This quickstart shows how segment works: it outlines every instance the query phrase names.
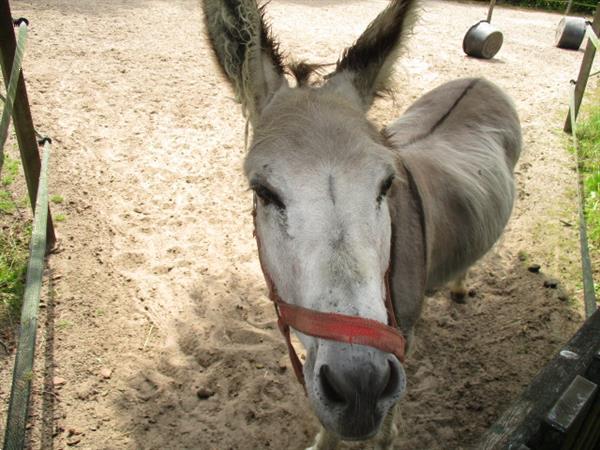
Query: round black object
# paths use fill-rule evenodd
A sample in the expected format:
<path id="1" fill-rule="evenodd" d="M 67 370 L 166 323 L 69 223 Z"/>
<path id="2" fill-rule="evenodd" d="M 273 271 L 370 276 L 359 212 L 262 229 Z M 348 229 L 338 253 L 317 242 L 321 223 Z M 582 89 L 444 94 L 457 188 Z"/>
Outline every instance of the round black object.
<path id="1" fill-rule="evenodd" d="M 503 42 L 503 34 L 485 20 L 483 20 L 469 28 L 463 40 L 463 50 L 467 55 L 479 58 L 490 59 L 494 57 L 500 49 Z"/>
<path id="2" fill-rule="evenodd" d="M 555 40 L 555 45 L 560 48 L 578 50 L 585 36 L 586 24 L 585 19 L 576 17 L 563 17 L 559 23 L 556 31 Z"/>

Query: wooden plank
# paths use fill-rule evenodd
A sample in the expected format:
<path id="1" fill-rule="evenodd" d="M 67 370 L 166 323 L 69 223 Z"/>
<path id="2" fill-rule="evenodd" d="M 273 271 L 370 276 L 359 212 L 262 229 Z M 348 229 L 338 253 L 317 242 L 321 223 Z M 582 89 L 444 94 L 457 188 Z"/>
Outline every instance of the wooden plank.
<path id="1" fill-rule="evenodd" d="M 585 374 L 587 369 L 592 363 L 600 349 L 600 310 L 597 310 L 583 325 L 574 336 L 534 378 L 531 383 L 520 396 L 484 434 L 475 448 L 489 450 L 516 448 L 520 445 L 527 445 L 528 441 L 535 435 L 544 417 L 576 376 Z"/>
<path id="2" fill-rule="evenodd" d="M 598 386 L 578 374 L 545 417 L 538 432 L 531 441 L 531 447 L 539 450 L 571 449 L 580 434 L 587 414 L 594 402 L 598 390 Z"/>
<path id="3" fill-rule="evenodd" d="M 600 350 L 595 354 L 591 363 L 586 372 L 585 377 L 589 380 L 593 382 L 598 385 L 600 385 Z"/>
<path id="4" fill-rule="evenodd" d="M 572 448 L 574 449 L 597 450 L 600 446 L 600 395 L 596 392 L 596 398 L 591 410 L 586 417 L 581 430 Z"/>
<path id="5" fill-rule="evenodd" d="M 37 141 L 35 134 L 24 78 L 21 72 L 18 83 L 13 112 L 13 121 L 18 142 L 30 200 L 31 208 L 35 207 L 41 166 Z M 16 40 L 13 25 L 13 21 L 8 0 L 0 0 L 0 61 L 5 82 L 8 86 L 16 47 Z M 56 239 L 53 224 L 50 212 L 48 212 L 47 233 L 47 251 L 55 247 Z"/>

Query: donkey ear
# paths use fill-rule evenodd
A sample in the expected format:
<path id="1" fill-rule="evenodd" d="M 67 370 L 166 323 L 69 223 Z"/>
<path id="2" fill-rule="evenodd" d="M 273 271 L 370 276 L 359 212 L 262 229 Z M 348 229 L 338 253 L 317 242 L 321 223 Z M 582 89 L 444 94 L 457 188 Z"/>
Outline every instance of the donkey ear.
<path id="1" fill-rule="evenodd" d="M 416 0 L 392 0 L 388 6 L 372 21 L 353 46 L 345 49 L 341 59 L 337 62 L 336 69 L 333 73 L 327 76 L 329 80 L 327 85 L 337 90 L 343 91 L 349 88 L 354 90 L 364 107 L 368 109 L 372 103 L 375 96 L 388 88 L 388 83 L 392 74 L 392 67 L 400 52 L 403 37 L 411 27 L 413 22 Z"/>
<path id="2" fill-rule="evenodd" d="M 241 102 L 244 114 L 254 123 L 256 118 L 275 92 L 285 83 L 284 68 L 278 45 L 270 35 L 270 31 L 265 22 L 263 7 L 259 7 L 255 0 L 203 0 L 203 7 L 205 22 L 211 44 L 224 75 L 228 78 L 234 89 L 238 101 Z"/>

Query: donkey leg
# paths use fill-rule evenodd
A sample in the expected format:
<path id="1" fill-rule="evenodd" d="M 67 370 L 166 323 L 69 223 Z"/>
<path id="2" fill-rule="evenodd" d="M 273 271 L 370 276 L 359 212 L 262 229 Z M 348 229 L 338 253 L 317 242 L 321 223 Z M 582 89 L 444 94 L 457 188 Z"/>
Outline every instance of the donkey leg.
<path id="1" fill-rule="evenodd" d="M 376 445 L 375 450 L 389 450 L 393 449 L 393 444 L 398 435 L 398 429 L 395 423 L 396 413 L 396 406 L 393 406 L 388 413 L 385 419 L 379 436 Z"/>
<path id="2" fill-rule="evenodd" d="M 305 450 L 336 450 L 340 441 L 339 438 L 325 430 L 322 426 L 321 429 L 317 435 L 315 439 L 314 445 Z"/>
<path id="3" fill-rule="evenodd" d="M 465 303 L 465 298 L 467 294 L 467 290 L 465 286 L 465 282 L 467 274 L 466 270 L 464 273 L 459 276 L 451 283 L 450 290 L 451 298 L 454 302 L 459 303 Z"/>

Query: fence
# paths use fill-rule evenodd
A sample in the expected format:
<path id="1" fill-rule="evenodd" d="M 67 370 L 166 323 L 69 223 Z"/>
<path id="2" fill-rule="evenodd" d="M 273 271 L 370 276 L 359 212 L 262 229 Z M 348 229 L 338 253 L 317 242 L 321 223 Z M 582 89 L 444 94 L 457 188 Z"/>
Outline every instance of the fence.
<path id="1" fill-rule="evenodd" d="M 51 140 L 43 137 L 38 143 L 43 146 L 43 155 L 41 159 L 28 101 L 26 89 L 21 67 L 29 23 L 23 19 L 16 22 L 18 29 L 18 40 L 15 36 L 13 22 L 8 0 L 0 0 L 0 61 L 7 90 L 0 126 L 0 173 L 2 169 L 4 144 L 7 137 L 10 120 L 12 118 L 21 156 L 31 204 L 34 209 L 34 220 L 18 345 L 13 377 L 4 445 L 4 450 L 15 450 L 24 448 L 27 415 L 32 379 L 39 302 L 44 268 L 44 256 L 55 244 L 56 238 L 48 205 L 48 168 Z M 543 393 L 550 389 L 555 391 L 560 383 L 560 392 L 579 389 L 565 375 L 584 371 L 587 363 L 594 358 L 594 349 L 592 345 L 600 332 L 600 317 L 597 311 L 568 345 L 569 353 L 561 352 L 536 378 L 522 397 L 497 423 L 484 438 L 481 448 L 498 448 L 496 444 L 508 441 L 511 432 L 514 436 L 525 427 L 531 429 L 533 425 L 526 418 L 534 412 L 539 415 L 542 408 L 545 412 L 552 405 Z M 600 6 L 597 6 L 593 26 L 587 27 L 588 43 L 579 76 L 571 95 L 569 116 L 565 125 L 565 131 L 572 131 L 576 148 L 576 118 L 598 43 L 597 35 L 600 27 Z M 596 306 L 582 205 L 580 177 L 580 231 L 587 317 L 596 311 Z M 558 385 L 553 374 L 558 371 L 563 378 Z M 539 398 L 544 399 L 544 405 L 530 406 Z M 599 362 L 595 367 L 595 376 L 600 375 Z M 573 361 L 569 360 L 573 354 L 578 357 Z M 524 444 L 517 448 L 528 448 Z M 600 362 L 600 354 L 595 358 Z"/>
<path id="2" fill-rule="evenodd" d="M 475 447 L 482 450 L 512 449 L 521 450 L 572 450 L 596 450 L 600 442 L 600 322 L 600 311 L 596 303 L 587 238 L 583 201 L 583 186 L 582 173 L 578 169 L 578 190 L 580 229 L 580 239 L 585 307 L 587 320 L 574 336 L 535 377 L 519 397 L 484 434 Z M 576 133 L 576 118 L 589 75 L 598 42 L 597 34 L 600 27 L 600 3 L 596 9 L 593 24 L 587 26 L 588 43 L 577 81 L 573 83 L 569 104 L 569 111 L 565 131 L 571 132 L 578 157 L 578 168 L 580 161 Z"/>
<path id="3" fill-rule="evenodd" d="M 600 4 L 597 5 L 593 22 L 586 27 L 587 44 L 577 80 L 572 82 L 573 87 L 571 91 L 569 102 L 569 110 L 563 131 L 571 133 L 577 157 L 578 176 L 579 227 L 583 282 L 586 317 L 590 317 L 595 311 L 597 307 L 591 262 L 589 251 L 584 210 L 584 197 L 583 176 L 581 172 L 581 156 L 577 140 L 576 129 L 576 120 L 590 74 L 595 54 L 600 44 L 597 36 L 600 32 Z"/>
<path id="4" fill-rule="evenodd" d="M 32 379 L 39 303 L 46 252 L 55 246 L 56 239 L 48 204 L 48 165 L 51 143 L 50 138 L 42 138 L 38 143 L 43 146 L 43 156 L 40 162 L 39 150 L 28 101 L 23 74 L 21 68 L 29 24 L 26 19 L 20 19 L 13 23 L 8 0 L 0 0 L 0 61 L 7 90 L 0 126 L 0 173 L 3 165 L 4 147 L 8 133 L 9 124 L 12 117 L 18 143 L 30 200 L 34 212 L 34 216 L 25 290 L 22 309 L 16 358 L 15 362 L 4 444 L 4 450 L 15 450 L 24 448 L 26 424 Z M 18 26 L 18 38 L 15 38 L 13 25 Z"/>

